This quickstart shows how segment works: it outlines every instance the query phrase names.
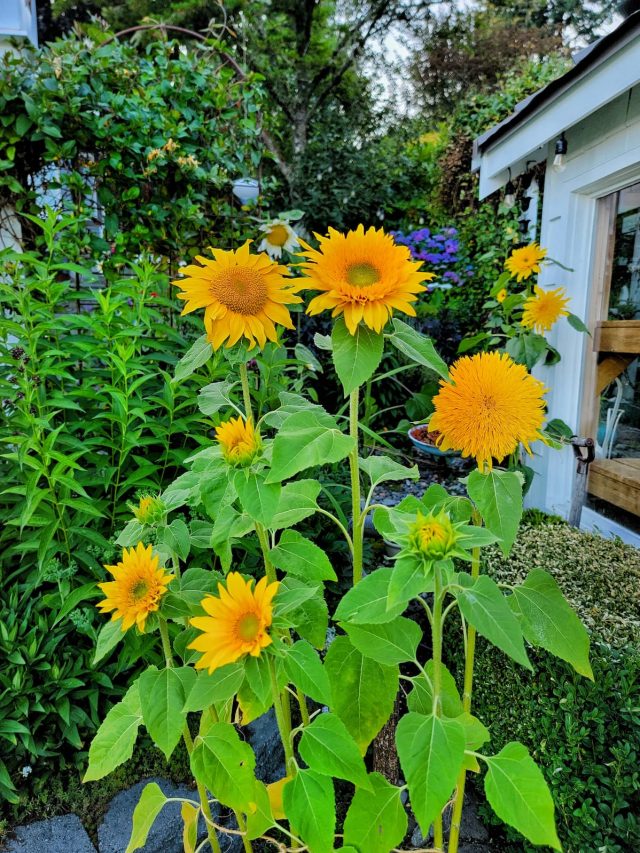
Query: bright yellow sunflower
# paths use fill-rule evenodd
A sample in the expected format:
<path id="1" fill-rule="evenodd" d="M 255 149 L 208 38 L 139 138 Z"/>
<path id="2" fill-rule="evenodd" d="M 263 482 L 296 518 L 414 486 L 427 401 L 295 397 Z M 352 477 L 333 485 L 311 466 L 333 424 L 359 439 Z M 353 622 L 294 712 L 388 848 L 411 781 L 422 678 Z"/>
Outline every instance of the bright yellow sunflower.
<path id="1" fill-rule="evenodd" d="M 540 431 L 543 423 L 545 404 L 543 397 L 546 389 L 542 383 L 530 375 L 524 366 L 514 362 L 507 354 L 492 352 L 463 357 L 457 360 L 450 369 L 450 381 L 441 380 L 441 387 L 433 401 L 435 409 L 428 427 L 441 433 L 437 444 L 444 450 L 451 449 L 460 450 L 463 456 L 474 456 L 481 470 L 486 464 L 490 470 L 494 458 L 500 462 L 508 455 L 514 452 L 521 442 L 530 454 L 529 443 L 544 438 Z"/>
<path id="2" fill-rule="evenodd" d="M 538 243 L 534 242 L 527 246 L 514 250 L 505 263 L 505 268 L 510 272 L 511 276 L 516 278 L 518 282 L 527 279 L 534 273 L 539 273 L 541 268 L 540 264 L 547 254 L 547 250 L 540 247 Z"/>
<path id="3" fill-rule="evenodd" d="M 418 272 L 422 262 L 412 262 L 408 248 L 395 244 L 392 236 L 372 227 L 365 232 L 363 225 L 344 235 L 329 227 L 328 237 L 316 236 L 320 243 L 319 249 L 315 250 L 303 242 L 304 254 L 308 260 L 300 265 L 310 280 L 309 288 L 324 292 L 311 300 L 306 313 L 314 315 L 330 308 L 333 317 L 343 314 L 348 331 L 354 335 L 361 320 L 375 332 L 380 332 L 395 309 L 415 317 L 415 311 L 411 304 L 416 301 L 418 293 L 427 289 L 421 284 L 436 277 L 431 273 Z"/>
<path id="4" fill-rule="evenodd" d="M 195 257 L 201 266 L 195 264 L 184 267 L 181 272 L 187 277 L 171 283 L 183 289 L 177 296 L 186 302 L 182 315 L 201 308 L 205 309 L 204 321 L 209 341 L 216 350 L 224 344 L 229 348 L 244 336 L 253 348 L 256 342 L 263 348 L 267 340 L 277 342 L 276 323 L 292 330 L 293 326 L 287 305 L 302 302 L 291 290 L 291 280 L 285 277 L 288 268 L 272 262 L 266 254 L 250 255 L 248 240 L 237 252 L 211 248 L 214 260 L 199 256 Z"/>
<path id="5" fill-rule="evenodd" d="M 547 291 L 535 285 L 534 295 L 527 298 L 524 304 L 521 325 L 540 333 L 550 330 L 560 317 L 567 317 L 569 313 L 566 308 L 569 302 L 564 288 L 559 288 Z"/>
<path id="6" fill-rule="evenodd" d="M 199 669 L 208 668 L 209 672 L 237 660 L 247 654 L 257 657 L 272 641 L 267 631 L 272 621 L 272 601 L 279 587 L 278 581 L 269 584 L 266 577 L 259 580 L 252 590 L 252 580 L 246 581 L 238 572 L 231 572 L 226 579 L 226 586 L 218 583 L 218 596 L 207 595 L 202 601 L 202 605 L 208 616 L 195 617 L 190 620 L 191 625 L 203 632 L 188 647 L 204 653 L 194 666 Z"/>
<path id="7" fill-rule="evenodd" d="M 246 466 L 253 460 L 261 445 L 260 433 L 255 430 L 251 419 L 245 420 L 239 416 L 227 421 L 216 427 L 216 436 L 222 448 L 224 458 L 231 464 L 241 466 Z"/>
<path id="8" fill-rule="evenodd" d="M 138 543 L 137 548 L 123 549 L 123 559 L 115 565 L 105 565 L 106 569 L 111 572 L 115 580 L 97 584 L 107 597 L 96 605 L 103 613 L 112 612 L 111 620 L 122 619 L 122 632 L 126 631 L 135 624 L 143 633 L 148 615 L 158 610 L 160 601 L 168 585 L 174 576 L 165 572 L 159 565 L 159 556 L 153 556 L 152 546 L 145 547 L 142 543 Z"/>

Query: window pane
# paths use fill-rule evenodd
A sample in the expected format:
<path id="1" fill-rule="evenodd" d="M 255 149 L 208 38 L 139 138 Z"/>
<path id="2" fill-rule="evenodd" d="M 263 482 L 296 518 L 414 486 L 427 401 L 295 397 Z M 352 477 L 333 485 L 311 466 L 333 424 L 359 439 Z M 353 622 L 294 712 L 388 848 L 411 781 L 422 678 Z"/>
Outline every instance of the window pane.
<path id="1" fill-rule="evenodd" d="M 613 265 L 608 320 L 621 320 L 640 319 L 640 182 L 620 191 L 617 209 Z"/>

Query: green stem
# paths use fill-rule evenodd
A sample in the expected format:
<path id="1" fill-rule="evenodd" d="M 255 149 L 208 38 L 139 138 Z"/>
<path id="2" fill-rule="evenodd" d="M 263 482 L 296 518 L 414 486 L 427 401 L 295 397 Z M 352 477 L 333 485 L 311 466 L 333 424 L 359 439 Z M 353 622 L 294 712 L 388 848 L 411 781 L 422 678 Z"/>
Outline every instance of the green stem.
<path id="1" fill-rule="evenodd" d="M 291 728 L 287 721 L 283 708 L 281 695 L 278 686 L 274 660 L 273 656 L 268 655 L 267 658 L 271 684 L 274 707 L 278 728 L 283 745 L 285 756 L 285 765 L 287 775 L 295 775 L 297 768 L 291 742 Z"/>
<path id="2" fill-rule="evenodd" d="M 243 833 L 242 836 L 243 845 L 245 853 L 253 853 L 253 849 L 252 844 L 246 833 L 247 833 L 246 821 L 241 813 L 235 810 L 235 814 L 238 825 L 239 830 Z"/>
<path id="3" fill-rule="evenodd" d="M 362 579 L 362 562 L 363 540 L 362 532 L 363 522 L 360 504 L 360 477 L 358 457 L 358 442 L 359 438 L 358 423 L 359 388 L 355 388 L 350 395 L 350 434 L 354 441 L 354 447 L 349 456 L 352 494 L 352 526 L 353 548 L 353 584 L 354 586 Z"/>
<path id="4" fill-rule="evenodd" d="M 277 580 L 275 569 L 269 557 L 269 545 L 266 531 L 263 525 L 256 521 L 255 526 L 261 549 L 264 562 L 266 576 L 270 584 Z"/>
<path id="5" fill-rule="evenodd" d="M 250 391 L 247 367 L 246 363 L 241 363 L 239 367 L 240 378 L 241 380 L 245 413 L 245 417 L 247 420 L 252 417 L 252 408 Z"/>
<path id="6" fill-rule="evenodd" d="M 463 710 L 467 713 L 471 712 L 476 633 L 476 629 L 469 625 L 467 629 L 463 694 Z M 458 848 L 466 779 L 466 770 L 462 769 L 459 774 L 456 786 L 456 793 L 452 815 L 448 849 L 450 853 L 457 853 Z M 475 579 L 480 575 L 480 549 L 475 547 L 472 551 L 471 577 Z M 481 526 L 482 520 L 478 512 L 474 509 L 473 522 L 476 526 Z"/>
<path id="7" fill-rule="evenodd" d="M 221 849 L 217 837 L 215 829 L 212 825 L 213 820 L 205 787 L 196 780 L 196 784 L 203 814 L 205 817 L 207 825 L 207 832 L 212 853 L 221 853 Z M 168 626 L 167 622 L 163 617 L 159 617 L 159 627 L 163 650 L 167 667 L 173 667 L 172 651 L 168 631 Z M 190 757 L 194 747 L 193 740 L 186 721 L 183 728 L 183 737 L 188 754 Z"/>
<path id="8" fill-rule="evenodd" d="M 442 580 L 440 568 L 434 562 L 434 592 L 433 615 L 431 624 L 432 630 L 433 683 L 433 714 L 437 717 L 441 716 L 442 710 L 441 690 L 442 686 L 442 634 L 443 626 L 442 611 L 443 599 Z M 443 821 L 441 813 L 434 819 L 434 847 L 439 850 L 444 850 L 443 841 Z"/>
<path id="9" fill-rule="evenodd" d="M 299 688 L 296 688 L 296 697 L 299 705 L 303 726 L 307 727 L 310 723 L 310 717 L 308 708 L 306 698 L 303 693 Z"/>
<path id="10" fill-rule="evenodd" d="M 207 835 L 212 853 L 221 853 L 221 850 L 216 831 L 213 825 L 213 817 L 211 811 L 205 786 L 196 780 L 196 785 L 201 807 L 205 820 L 207 831 Z M 183 737 L 188 754 L 190 757 L 194 747 L 193 740 L 187 724 L 185 723 L 183 730 Z"/>

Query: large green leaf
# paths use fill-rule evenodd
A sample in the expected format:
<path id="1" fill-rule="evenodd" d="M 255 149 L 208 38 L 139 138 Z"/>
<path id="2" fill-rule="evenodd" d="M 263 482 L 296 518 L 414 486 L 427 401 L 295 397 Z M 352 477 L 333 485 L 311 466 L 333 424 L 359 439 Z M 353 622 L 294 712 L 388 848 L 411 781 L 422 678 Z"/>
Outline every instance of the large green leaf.
<path id="1" fill-rule="evenodd" d="M 393 574 L 393 569 L 384 567 L 378 569 L 364 577 L 356 586 L 351 588 L 341 600 L 335 613 L 335 620 L 357 624 L 378 624 L 391 621 L 401 614 L 406 606 L 406 601 L 400 601 L 396 604 L 388 607 L 388 590 Z"/>
<path id="2" fill-rule="evenodd" d="M 225 701 L 235 695 L 240 688 L 245 677 L 244 666 L 238 663 L 231 663 L 217 669 L 211 674 L 206 671 L 200 671 L 185 700 L 183 712 L 192 712 L 201 711 L 215 704 Z"/>
<path id="3" fill-rule="evenodd" d="M 532 669 L 524 645 L 522 628 L 497 584 L 486 575 L 481 575 L 474 580 L 467 574 L 461 572 L 458 576 L 458 582 L 463 589 L 457 588 L 455 593 L 461 613 L 469 623 L 484 637 L 526 668 Z"/>
<path id="4" fill-rule="evenodd" d="M 485 791 L 488 801 L 500 819 L 514 827 L 532 843 L 538 845 L 547 845 L 557 850 L 562 849 L 556 832 L 553 801 L 545 779 L 524 745 L 511 741 L 497 755 L 485 758 L 488 769 L 485 779 Z"/>
<path id="5" fill-rule="evenodd" d="M 161 670 L 153 666 L 144 671 L 139 679 L 141 705 L 144 723 L 150 736 L 168 760 L 180 739 L 186 720 L 186 714 L 183 710 L 186 699 L 196 681 L 196 671 L 191 667 L 167 667 Z"/>
<path id="6" fill-rule="evenodd" d="M 425 715 L 433 714 L 433 674 L 434 664 L 433 660 L 429 660 L 424 667 L 424 674 L 419 674 L 413 678 L 413 688 L 408 695 L 407 702 L 409 710 Z M 445 717 L 455 718 L 463 713 L 463 704 L 455 680 L 447 668 L 441 663 L 441 680 L 440 701 L 442 713 Z"/>
<path id="7" fill-rule="evenodd" d="M 236 383 L 224 379 L 223 381 L 215 382 L 203 387 L 199 392 L 198 397 L 198 407 L 203 414 L 208 416 L 216 414 L 222 408 L 227 407 L 236 408 L 230 394 L 231 390 Z"/>
<path id="8" fill-rule="evenodd" d="M 422 632 L 419 626 L 412 620 L 400 616 L 388 623 L 368 625 L 350 624 L 346 623 L 342 625 L 354 646 L 365 656 L 383 664 L 392 665 L 415 660 L 417 647 L 422 638 Z"/>
<path id="9" fill-rule="evenodd" d="M 300 755 L 309 767 L 321 774 L 345 779 L 360 787 L 371 788 L 364 762 L 360 754 L 358 746 L 342 721 L 333 713 L 323 713 L 316 717 L 310 725 L 304 728 L 299 747 Z"/>
<path id="10" fill-rule="evenodd" d="M 331 779 L 310 769 L 299 770 L 295 777 L 285 785 L 283 792 L 284 809 L 293 832 L 299 836 L 309 849 L 310 853 L 333 853 L 336 817 L 335 810 L 335 797 L 333 783 Z"/>
<path id="11" fill-rule="evenodd" d="M 291 527 L 316 512 L 317 508 L 317 499 L 322 488 L 320 483 L 316 480 L 311 479 L 295 480 L 285 485 L 281 492 L 277 512 L 271 522 L 270 526 L 272 530 Z"/>
<path id="12" fill-rule="evenodd" d="M 132 833 L 128 844 L 125 853 L 131 853 L 145 846 L 148 834 L 157 816 L 167 801 L 166 797 L 158 785 L 153 782 L 145 786 L 133 813 L 133 821 Z"/>
<path id="13" fill-rule="evenodd" d="M 213 348 L 208 340 L 208 336 L 205 334 L 198 338 L 176 365 L 174 372 L 174 382 L 178 382 L 186 378 L 192 374 L 209 360 L 213 353 Z"/>
<path id="14" fill-rule="evenodd" d="M 371 790 L 360 788 L 355 792 L 344 822 L 344 840 L 346 845 L 352 845 L 352 849 L 366 853 L 387 853 L 400 845 L 407 831 L 407 817 L 401 798 L 401 790 L 390 783 L 379 773 L 371 773 L 369 779 Z"/>
<path id="15" fill-rule="evenodd" d="M 297 576 L 304 580 L 319 581 L 331 580 L 336 582 L 337 576 L 325 552 L 318 546 L 294 530 L 285 530 L 281 536 L 276 547 L 271 550 L 270 554 L 271 560 L 276 567 L 284 571 Z"/>
<path id="16" fill-rule="evenodd" d="M 273 442 L 272 467 L 266 482 L 278 482 L 289 478 L 301 471 L 316 466 L 339 461 L 345 458 L 353 449 L 354 443 L 351 437 L 343 434 L 332 417 L 327 412 L 311 410 L 298 412 L 287 417 Z"/>
<path id="17" fill-rule="evenodd" d="M 118 643 L 126 636 L 122 629 L 122 618 L 115 620 L 111 620 L 103 625 L 98 635 L 94 657 L 92 663 L 94 667 L 109 654 Z"/>
<path id="18" fill-rule="evenodd" d="M 467 488 L 469 496 L 475 503 L 488 529 L 497 536 L 504 555 L 508 554 L 514 542 L 522 515 L 522 475 L 517 472 L 494 469 L 484 475 L 475 469 L 468 477 Z"/>
<path id="19" fill-rule="evenodd" d="M 341 316 L 334 324 L 332 334 L 332 344 L 333 360 L 337 375 L 341 382 L 345 396 L 349 395 L 353 390 L 369 380 L 380 363 L 383 354 L 384 342 L 383 335 L 361 324 L 357 327 L 355 336 L 351 334 L 347 328 L 344 320 Z"/>
<path id="20" fill-rule="evenodd" d="M 331 701 L 331 690 L 327 674 L 316 651 L 306 640 L 299 640 L 285 650 L 284 665 L 285 671 L 290 681 L 304 693 L 321 704 L 329 705 Z"/>
<path id="21" fill-rule="evenodd" d="M 407 605 L 411 599 L 418 597 L 422 592 L 433 591 L 434 582 L 433 573 L 426 574 L 423 563 L 412 554 L 406 553 L 398 556 L 393 567 L 393 572 L 388 586 L 387 603 L 387 609 L 394 611 L 401 604 Z"/>
<path id="22" fill-rule="evenodd" d="M 456 720 L 410 712 L 400 719 L 396 732 L 396 743 L 401 766 L 408 785 L 412 808 L 424 836 L 435 819 L 441 813 L 451 795 L 464 759 L 465 743 L 464 727 Z"/>
<path id="23" fill-rule="evenodd" d="M 296 631 L 301 637 L 309 642 L 317 649 L 321 650 L 325 645 L 329 619 L 328 609 L 325 599 L 319 595 L 306 600 L 296 610 L 292 617 L 295 622 Z"/>
<path id="24" fill-rule="evenodd" d="M 281 490 L 281 483 L 266 483 L 263 473 L 258 475 L 240 469 L 236 474 L 234 483 L 242 509 L 255 521 L 269 528 L 273 518 L 277 511 Z"/>
<path id="25" fill-rule="evenodd" d="M 399 676 L 398 667 L 386 666 L 363 656 L 351 643 L 347 637 L 338 636 L 331 644 L 325 659 L 325 668 L 329 677 L 332 694 L 331 710 L 339 716 L 359 746 L 362 754 L 390 717 L 398 690 Z"/>
<path id="26" fill-rule="evenodd" d="M 142 717 L 138 682 L 136 681 L 129 689 L 122 700 L 109 711 L 94 738 L 89 749 L 89 763 L 83 781 L 93 781 L 103 778 L 132 756 L 134 747 Z"/>
<path id="27" fill-rule="evenodd" d="M 393 318 L 394 332 L 389 337 L 391 343 L 402 353 L 415 362 L 431 369 L 444 379 L 448 378 L 448 367 L 435 350 L 432 340 L 409 326 L 401 320 Z"/>
<path id="28" fill-rule="evenodd" d="M 359 458 L 359 467 L 370 479 L 373 489 L 382 482 L 391 481 L 404 481 L 408 479 L 415 480 L 419 479 L 419 471 L 417 465 L 408 468 L 385 456 L 372 455 L 365 459 Z"/>
<path id="29" fill-rule="evenodd" d="M 213 796 L 226 806 L 246 813 L 250 809 L 256 781 L 254 776 L 255 756 L 250 746 L 241 740 L 235 728 L 229 723 L 220 722 L 212 724 L 204 737 L 198 739 L 191 755 L 191 768 L 195 778 L 209 789 Z"/>
<path id="30" fill-rule="evenodd" d="M 519 618 L 525 638 L 533 645 L 541 647 L 571 664 L 577 672 L 591 679 L 593 675 L 589 659 L 589 635 L 576 614 L 567 602 L 553 577 L 542 569 L 531 569 L 524 583 L 513 588 L 513 594 L 508 600 L 513 611 Z"/>

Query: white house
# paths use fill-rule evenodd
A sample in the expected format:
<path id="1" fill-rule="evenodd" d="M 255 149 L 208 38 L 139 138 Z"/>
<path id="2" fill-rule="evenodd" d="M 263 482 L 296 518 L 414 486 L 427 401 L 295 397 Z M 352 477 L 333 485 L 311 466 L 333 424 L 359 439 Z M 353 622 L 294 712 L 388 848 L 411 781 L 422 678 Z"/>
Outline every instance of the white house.
<path id="1" fill-rule="evenodd" d="M 549 417 L 563 419 L 576 434 L 597 439 L 597 458 L 590 470 L 587 499 L 582 514 L 582 525 L 640 545 L 640 251 L 640 3 L 631 1 L 632 12 L 617 28 L 576 55 L 572 69 L 518 105 L 515 113 L 474 141 L 474 164 L 480 175 L 480 197 L 484 197 L 506 186 L 510 176 L 523 175 L 532 164 L 546 162 L 539 239 L 552 257 L 573 270 L 569 272 L 555 266 L 546 266 L 538 279 L 541 286 L 564 285 L 571 300 L 570 310 L 585 320 L 593 337 L 574 331 L 564 319 L 555 325 L 549 341 L 562 352 L 562 361 L 539 371 L 549 388 Z M 572 499 L 576 465 L 570 448 L 561 452 L 542 449 L 532 465 L 538 473 L 529 496 L 529 504 L 566 516 Z"/>
<path id="2" fill-rule="evenodd" d="M 37 46 L 37 33 L 36 0 L 1 0 L 0 5 L 0 53 L 8 48 L 7 38 L 12 37 L 25 37 Z"/>

